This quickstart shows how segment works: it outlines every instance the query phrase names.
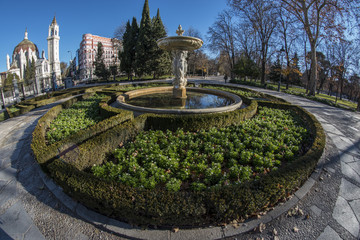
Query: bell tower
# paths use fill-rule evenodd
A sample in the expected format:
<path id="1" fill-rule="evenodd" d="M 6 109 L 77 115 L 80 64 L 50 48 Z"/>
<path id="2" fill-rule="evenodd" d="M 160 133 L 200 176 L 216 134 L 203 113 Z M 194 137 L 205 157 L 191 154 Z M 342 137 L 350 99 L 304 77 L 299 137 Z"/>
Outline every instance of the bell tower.
<path id="1" fill-rule="evenodd" d="M 60 38 L 59 33 L 59 26 L 57 23 L 55 15 L 50 26 L 49 25 L 48 39 L 47 37 L 48 45 L 48 57 L 50 68 L 50 75 L 51 77 L 54 73 L 56 77 L 56 79 L 60 79 L 61 77 L 60 61 L 59 56 L 59 42 Z"/>

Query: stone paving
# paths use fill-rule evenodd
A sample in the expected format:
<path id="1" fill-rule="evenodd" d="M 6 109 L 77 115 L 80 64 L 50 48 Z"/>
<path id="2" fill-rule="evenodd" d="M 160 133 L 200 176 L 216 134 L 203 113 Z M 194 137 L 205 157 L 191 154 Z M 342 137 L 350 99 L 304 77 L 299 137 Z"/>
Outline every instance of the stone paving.
<path id="1" fill-rule="evenodd" d="M 51 186 L 45 175 L 41 173 L 38 165 L 34 162 L 29 148 L 31 139 L 31 134 L 36 125 L 38 118 L 46 112 L 53 105 L 44 107 L 28 113 L 22 116 L 4 121 L 0 125 L 0 239 L 123 239 L 132 234 L 133 238 L 172 239 L 216 239 L 234 235 L 230 239 L 351 239 L 359 239 L 360 201 L 360 114 L 335 108 L 298 97 L 263 89 L 255 89 L 260 91 L 285 98 L 289 102 L 303 107 L 315 115 L 322 124 L 327 135 L 327 144 L 324 164 L 318 171 L 317 175 L 310 181 L 308 190 L 295 196 L 284 205 L 298 205 L 309 217 L 305 221 L 303 217 L 287 217 L 287 209 L 281 206 L 261 219 L 249 222 L 246 229 L 256 228 L 261 222 L 266 222 L 267 230 L 262 232 L 252 231 L 241 234 L 239 229 L 230 227 L 221 228 L 182 230 L 176 233 L 170 231 L 133 229 L 127 225 L 107 219 L 105 224 L 99 223 L 92 213 L 65 196 L 60 192 L 50 191 L 58 188 Z M 76 206 L 73 210 L 65 206 Z"/>

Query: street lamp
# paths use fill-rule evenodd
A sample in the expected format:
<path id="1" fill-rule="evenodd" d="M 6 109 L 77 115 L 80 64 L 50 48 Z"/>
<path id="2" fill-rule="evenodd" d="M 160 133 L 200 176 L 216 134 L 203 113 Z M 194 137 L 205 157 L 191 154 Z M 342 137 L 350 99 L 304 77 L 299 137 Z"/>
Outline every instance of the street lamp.
<path id="1" fill-rule="evenodd" d="M 280 57 L 280 76 L 278 84 L 278 89 L 276 90 L 280 92 L 281 85 L 282 71 L 282 66 L 283 58 L 282 53 L 285 52 L 283 45 L 282 47 L 279 51 Z"/>
<path id="2" fill-rule="evenodd" d="M 69 51 L 66 51 L 71 54 L 71 57 L 70 62 L 71 62 L 73 58 L 72 57 L 72 53 L 69 49 Z"/>

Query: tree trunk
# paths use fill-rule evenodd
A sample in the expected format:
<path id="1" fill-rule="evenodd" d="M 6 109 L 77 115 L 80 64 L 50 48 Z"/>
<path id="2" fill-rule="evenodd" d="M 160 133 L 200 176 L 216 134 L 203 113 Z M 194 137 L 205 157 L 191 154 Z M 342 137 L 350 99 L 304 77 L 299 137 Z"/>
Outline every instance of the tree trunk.
<path id="1" fill-rule="evenodd" d="M 315 43 L 311 43 L 311 71 L 309 87 L 309 96 L 315 96 L 317 79 L 318 79 L 317 62 L 316 51 L 316 47 Z"/>
<path id="2" fill-rule="evenodd" d="M 262 59 L 261 62 L 261 84 L 264 85 L 265 83 L 265 74 L 266 64 L 265 59 Z"/>
<path id="3" fill-rule="evenodd" d="M 339 99 L 342 100 L 343 90 L 343 82 L 344 84 L 343 76 L 340 76 L 340 94 Z"/>

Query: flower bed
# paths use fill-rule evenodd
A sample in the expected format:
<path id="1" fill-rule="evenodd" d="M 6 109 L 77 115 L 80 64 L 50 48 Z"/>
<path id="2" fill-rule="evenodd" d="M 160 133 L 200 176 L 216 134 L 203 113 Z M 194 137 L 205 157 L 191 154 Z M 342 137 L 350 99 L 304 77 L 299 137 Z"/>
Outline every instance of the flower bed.
<path id="1" fill-rule="evenodd" d="M 191 189 L 196 190 L 202 190 L 210 187 L 241 183 L 257 176 L 261 173 L 266 173 L 276 169 L 285 161 L 290 161 L 303 152 L 308 141 L 308 134 L 303 122 L 291 111 L 266 108 L 261 108 L 254 118 L 239 125 L 219 129 L 213 128 L 208 131 L 184 132 L 181 128 L 175 132 L 167 131 L 149 131 L 141 132 L 135 139 L 114 152 L 115 162 L 110 161 L 103 165 L 92 167 L 94 175 L 109 180 L 114 180 L 135 187 L 151 189 L 164 186 L 167 190 L 175 191 Z"/>
<path id="2" fill-rule="evenodd" d="M 76 148 L 69 148 L 64 155 L 53 155 L 59 147 L 58 142 L 49 146 L 44 145 L 44 129 L 58 111 L 49 111 L 39 122 L 33 135 L 32 147 L 35 155 L 40 164 L 69 195 L 86 206 L 105 215 L 124 221 L 136 224 L 171 226 L 202 226 L 244 219 L 277 204 L 282 199 L 286 198 L 304 183 L 312 172 L 324 149 L 325 137 L 321 126 L 314 117 L 302 108 L 288 104 L 259 101 L 259 106 L 271 108 L 270 112 L 263 107 L 258 115 L 248 123 L 242 122 L 254 116 L 257 110 L 257 101 L 251 100 L 247 108 L 225 113 L 188 116 L 178 116 L 147 114 L 107 127 L 99 125 L 91 136 L 77 140 L 79 135 L 72 139 L 76 144 Z M 177 135 L 191 141 L 179 141 L 179 148 L 191 148 L 192 144 L 200 143 L 194 149 L 199 148 L 205 155 L 206 148 L 210 152 L 206 158 L 208 165 L 212 168 L 210 161 L 222 164 L 221 173 L 226 173 L 228 179 L 222 180 L 224 174 L 220 177 L 213 168 L 213 178 L 206 179 L 206 172 L 197 174 L 196 170 L 203 167 L 193 150 L 188 162 L 197 162 L 190 168 L 190 178 L 182 180 L 178 175 L 170 177 L 168 182 L 159 181 L 147 188 L 137 182 L 133 185 L 107 178 L 95 176 L 90 170 L 93 165 L 99 166 L 105 163 L 110 153 L 117 147 L 125 145 L 131 147 L 131 142 L 140 134 L 143 138 L 138 141 L 147 139 L 146 132 L 151 133 L 156 137 L 145 144 L 159 142 L 163 136 L 174 139 Z M 252 153 L 241 146 L 235 146 L 235 139 L 230 139 L 233 134 L 241 137 L 240 143 L 251 148 Z M 273 136 L 268 131 L 266 136 L 258 135 L 269 126 L 272 130 L 276 126 Z M 136 163 L 131 160 L 139 151 L 134 150 L 127 153 L 130 161 L 125 162 Z M 241 168 L 241 165 L 253 171 L 248 177 Z M 221 146 L 222 141 L 226 142 L 227 136 L 229 144 L 225 147 L 216 147 L 211 144 Z M 109 124 L 120 114 L 101 122 Z M 164 171 L 176 172 L 170 169 L 175 166 L 165 166 Z M 287 123 L 287 118 L 292 119 L 295 127 Z M 268 124 L 265 120 L 273 119 L 276 124 Z M 297 142 L 296 134 L 302 137 L 302 143 Z M 220 148 L 225 148 L 223 154 L 216 154 Z M 294 139 L 285 134 L 295 132 Z M 184 127 L 184 132 L 176 131 L 178 127 Z M 275 112 L 281 113 L 277 119 L 273 116 Z M 210 138 L 203 142 L 205 146 L 201 145 L 202 138 Z M 210 146 L 206 147 L 206 141 L 211 142 Z M 246 124 L 251 124 L 252 128 L 246 128 Z M 131 170 L 131 165 L 123 166 Z M 297 129 L 298 125 L 306 130 Z M 275 140 L 269 138 L 266 142 L 266 137 L 273 137 Z M 52 155 L 48 157 L 50 147 Z M 155 157 L 158 162 L 162 157 Z M 271 154 L 275 157 L 270 161 Z M 230 147 L 233 140 L 234 147 Z M 121 160 L 114 160 L 114 164 Z M 248 162 L 246 166 L 242 161 Z M 191 134 L 186 131 L 196 132 Z M 275 141 L 278 137 L 279 144 Z M 215 132 L 214 126 L 218 126 Z M 236 162 L 230 160 L 236 158 Z M 181 180 L 181 185 L 177 180 Z"/>
<path id="3" fill-rule="evenodd" d="M 106 95 L 95 95 L 87 99 L 84 99 L 75 103 L 70 107 L 61 111 L 56 118 L 52 121 L 50 125 L 49 130 L 46 135 L 49 144 L 51 144 L 61 140 L 77 132 L 90 126 L 95 124 L 104 119 L 99 113 L 100 110 L 99 103 Z"/>

